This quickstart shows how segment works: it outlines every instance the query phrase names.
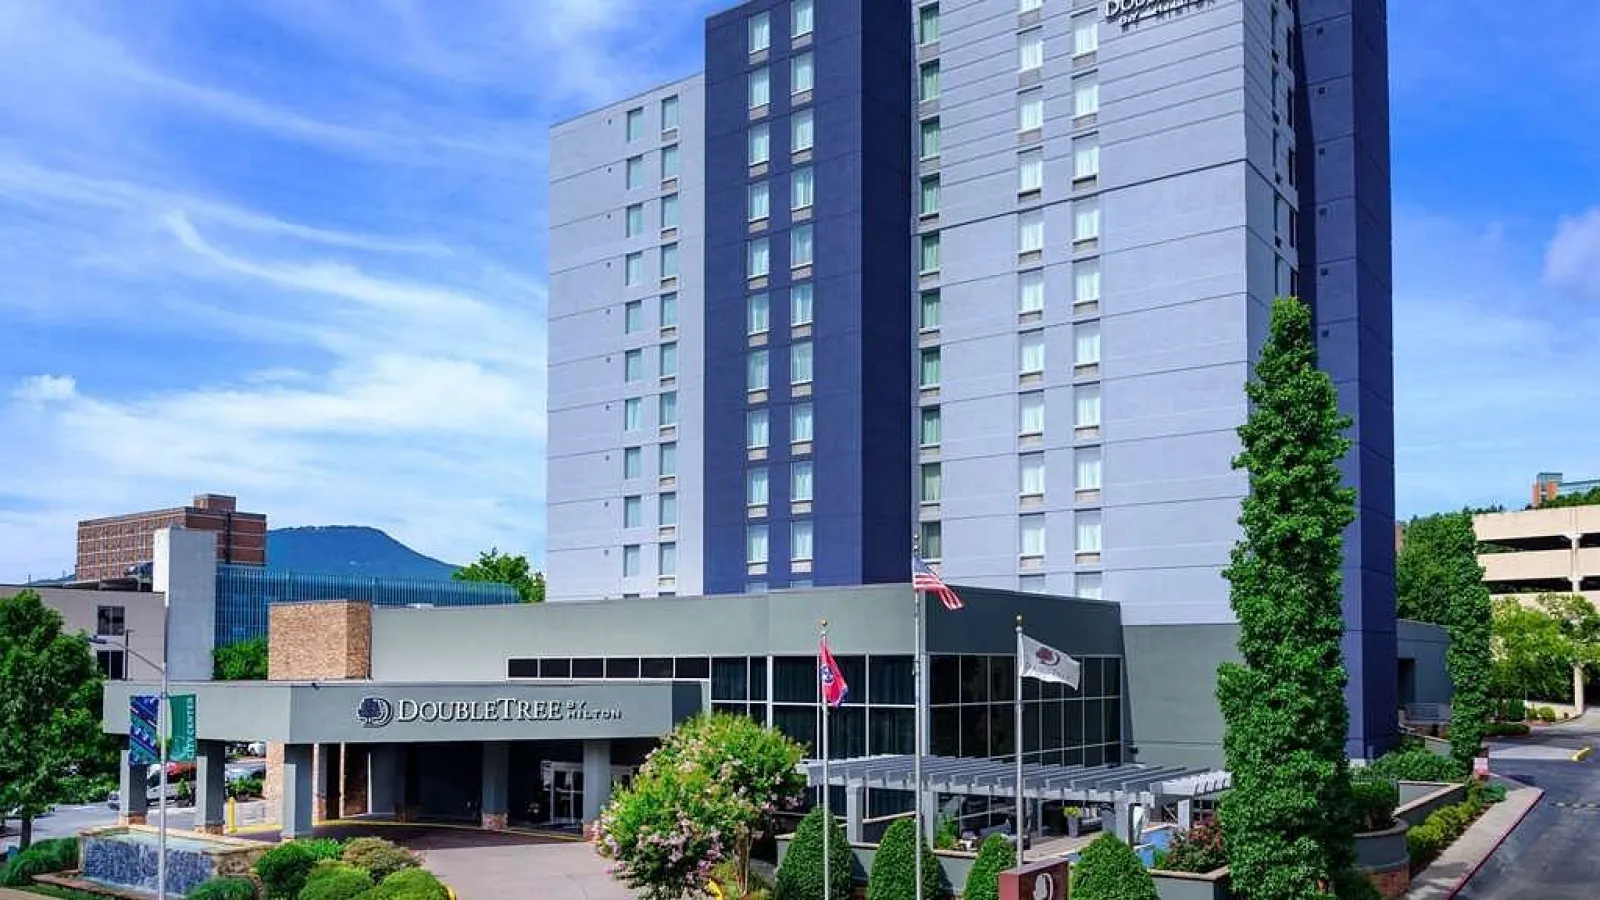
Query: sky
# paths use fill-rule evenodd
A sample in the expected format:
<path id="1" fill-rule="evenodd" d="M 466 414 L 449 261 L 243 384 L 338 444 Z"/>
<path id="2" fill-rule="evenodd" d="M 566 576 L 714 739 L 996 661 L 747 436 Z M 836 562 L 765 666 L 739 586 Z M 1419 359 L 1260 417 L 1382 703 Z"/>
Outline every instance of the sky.
<path id="1" fill-rule="evenodd" d="M 703 16 L 723 3 L 664 0 L 472 0 L 468 14 L 457 0 L 102 0 L 0 1 L 0 582 L 58 575 L 71 567 L 77 519 L 180 504 L 196 492 L 230 493 L 277 525 L 376 525 L 424 553 L 460 563 L 491 546 L 543 559 L 546 157 L 550 124 L 700 68 Z M 1536 17 L 1494 0 L 1390 3 L 1395 261 L 1397 511 L 1403 516 L 1471 504 L 1522 502 L 1537 471 L 1600 477 L 1600 243 L 1600 61 L 1586 41 L 1600 30 L 1600 3 L 1544 0 Z"/>

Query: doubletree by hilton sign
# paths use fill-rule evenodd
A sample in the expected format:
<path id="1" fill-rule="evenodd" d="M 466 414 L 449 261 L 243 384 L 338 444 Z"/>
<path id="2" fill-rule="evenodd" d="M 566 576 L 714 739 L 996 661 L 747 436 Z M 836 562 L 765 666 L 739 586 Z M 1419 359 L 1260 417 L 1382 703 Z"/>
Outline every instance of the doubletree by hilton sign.
<path id="1" fill-rule="evenodd" d="M 1127 28 L 1148 19 L 1161 18 L 1211 4 L 1216 0 L 1104 0 L 1104 17 L 1107 22 Z"/>
<path id="2" fill-rule="evenodd" d="M 508 698 L 481 700 L 422 700 L 403 698 L 392 701 L 386 697 L 368 696 L 360 699 L 355 711 L 356 718 L 367 728 L 382 728 L 392 723 L 457 723 L 615 721 L 623 719 L 622 709 L 614 707 L 596 707 L 583 700 L 567 700 L 533 701 Z"/>

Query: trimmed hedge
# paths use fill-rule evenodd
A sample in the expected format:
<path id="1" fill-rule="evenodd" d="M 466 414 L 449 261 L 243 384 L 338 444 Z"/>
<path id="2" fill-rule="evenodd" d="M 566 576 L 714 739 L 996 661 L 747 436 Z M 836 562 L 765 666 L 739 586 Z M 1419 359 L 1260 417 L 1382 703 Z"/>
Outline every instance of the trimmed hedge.
<path id="1" fill-rule="evenodd" d="M 1455 840 L 1490 806 L 1503 800 L 1506 792 L 1501 784 L 1475 782 L 1469 783 L 1465 801 L 1438 809 L 1420 824 L 1410 829 L 1406 836 L 1412 872 L 1420 871 Z"/>
<path id="2" fill-rule="evenodd" d="M 1070 895 L 1077 900 L 1160 900 L 1155 883 L 1132 848 L 1109 833 L 1102 833 L 1082 851 L 1077 865 L 1072 869 Z"/>
<path id="3" fill-rule="evenodd" d="M 1357 771 L 1360 779 L 1379 778 L 1394 780 L 1433 782 L 1460 782 L 1467 776 L 1468 772 L 1451 758 L 1437 755 L 1425 749 L 1411 748 L 1390 752 Z"/>
<path id="4" fill-rule="evenodd" d="M 344 862 L 326 861 L 317 864 L 310 874 L 297 900 L 352 900 L 371 890 L 376 885 L 369 873 L 365 870 Z"/>
<path id="5" fill-rule="evenodd" d="M 1356 778 L 1351 781 L 1352 800 L 1359 832 L 1373 832 L 1388 828 L 1394 821 L 1394 812 L 1399 803 L 1399 790 L 1395 782 L 1379 778 Z"/>
<path id="6" fill-rule="evenodd" d="M 359 896 L 359 900 L 449 900 L 449 891 L 432 873 L 420 868 L 406 868 L 389 875 L 376 887 Z"/>
<path id="7" fill-rule="evenodd" d="M 983 841 L 965 884 L 961 900 L 999 900 L 999 874 L 1016 865 L 1016 853 L 1014 845 L 1002 835 L 992 834 Z"/>
<path id="8" fill-rule="evenodd" d="M 1524 722 L 1507 722 L 1498 721 L 1488 723 L 1484 732 L 1487 737 L 1525 736 L 1530 733 L 1530 727 Z"/>
<path id="9" fill-rule="evenodd" d="M 257 900 L 258 893 L 256 883 L 249 878 L 237 876 L 224 876 L 210 879 L 192 888 L 185 896 L 185 900 Z"/>
<path id="10" fill-rule="evenodd" d="M 821 806 L 815 806 L 802 818 L 777 873 L 773 894 L 776 900 L 814 900 L 823 896 L 823 829 L 826 822 L 829 829 L 829 856 L 831 897 L 848 898 L 853 890 L 853 853 L 843 830 L 835 819 L 829 822 Z"/>
<path id="11" fill-rule="evenodd" d="M 31 885 L 35 877 L 39 875 L 76 869 L 78 865 L 78 840 L 64 837 L 37 841 L 21 852 L 0 870 L 0 885 L 8 887 L 20 887 Z"/>
<path id="12" fill-rule="evenodd" d="M 901 818 L 892 823 L 884 833 L 874 857 L 869 878 L 867 900 L 914 900 L 916 896 L 915 869 L 917 851 L 922 854 L 923 888 L 920 900 L 931 900 L 941 893 L 943 874 L 937 859 L 925 841 L 920 838 L 911 819 Z"/>
<path id="13" fill-rule="evenodd" d="M 344 841 L 333 838 L 305 838 L 292 841 L 304 847 L 317 861 L 330 860 L 340 860 L 346 845 Z"/>
<path id="14" fill-rule="evenodd" d="M 304 886 L 307 878 L 318 859 L 303 842 L 292 841 L 270 848 L 255 863 L 255 873 L 262 881 L 268 900 L 296 900 Z"/>
<path id="15" fill-rule="evenodd" d="M 368 871 L 376 882 L 382 883 L 391 875 L 402 870 L 420 867 L 420 859 L 413 853 L 387 840 L 373 837 L 354 838 L 344 845 L 341 858 L 345 862 Z"/>

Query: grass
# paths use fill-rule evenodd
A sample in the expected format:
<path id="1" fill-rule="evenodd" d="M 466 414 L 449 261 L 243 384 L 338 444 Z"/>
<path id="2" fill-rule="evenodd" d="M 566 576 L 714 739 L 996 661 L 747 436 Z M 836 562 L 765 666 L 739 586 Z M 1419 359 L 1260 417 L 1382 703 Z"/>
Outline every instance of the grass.
<path id="1" fill-rule="evenodd" d="M 38 883 L 14 890 L 50 897 L 59 898 L 59 900 L 107 900 L 104 896 L 83 891 L 51 885 Z"/>

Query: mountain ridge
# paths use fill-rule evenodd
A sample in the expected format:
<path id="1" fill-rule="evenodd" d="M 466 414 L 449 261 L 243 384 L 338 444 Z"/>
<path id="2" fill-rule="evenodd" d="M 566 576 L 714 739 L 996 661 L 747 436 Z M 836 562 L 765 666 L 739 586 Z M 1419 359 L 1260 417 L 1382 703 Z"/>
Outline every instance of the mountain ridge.
<path id="1" fill-rule="evenodd" d="M 267 532 L 267 568 L 318 574 L 384 578 L 407 578 L 427 580 L 449 580 L 459 566 L 421 554 L 378 528 L 367 526 L 306 526 L 272 529 Z"/>

